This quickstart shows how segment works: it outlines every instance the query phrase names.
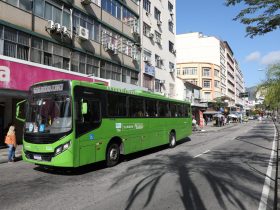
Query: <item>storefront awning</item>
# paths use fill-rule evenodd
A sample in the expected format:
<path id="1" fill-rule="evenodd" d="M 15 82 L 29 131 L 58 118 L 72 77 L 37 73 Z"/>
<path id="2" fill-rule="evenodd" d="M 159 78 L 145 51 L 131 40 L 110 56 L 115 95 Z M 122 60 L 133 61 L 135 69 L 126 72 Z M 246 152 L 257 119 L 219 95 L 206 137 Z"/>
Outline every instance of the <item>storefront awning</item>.
<path id="1" fill-rule="evenodd" d="M 207 111 L 203 112 L 203 114 L 220 114 L 222 112 L 216 111 Z"/>

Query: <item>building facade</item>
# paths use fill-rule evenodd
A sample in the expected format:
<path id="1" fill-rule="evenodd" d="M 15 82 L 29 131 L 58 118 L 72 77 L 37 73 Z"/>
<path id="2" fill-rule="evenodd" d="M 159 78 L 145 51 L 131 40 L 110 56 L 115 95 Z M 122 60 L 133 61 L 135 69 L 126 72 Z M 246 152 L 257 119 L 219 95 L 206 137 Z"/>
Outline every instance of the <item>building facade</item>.
<path id="1" fill-rule="evenodd" d="M 244 81 L 242 73 L 231 49 L 228 43 L 212 36 L 206 36 L 200 33 L 196 32 L 194 33 L 190 33 L 178 35 L 176 37 L 177 51 L 177 76 L 185 80 L 201 87 L 202 87 L 202 99 L 205 101 L 212 102 L 217 98 L 221 98 L 227 102 L 229 107 L 237 106 L 235 104 L 242 104 L 243 100 L 239 96 L 240 92 L 244 91 Z"/>
<path id="2" fill-rule="evenodd" d="M 176 56 L 175 45 L 176 21 L 175 10 L 176 7 L 175 0 L 143 0 L 140 8 L 141 30 L 141 38 L 142 53 L 141 66 L 142 64 L 141 73 L 141 85 L 152 91 L 158 92 L 170 97 L 176 98 L 176 89 L 175 85 L 176 83 L 175 60 Z"/>

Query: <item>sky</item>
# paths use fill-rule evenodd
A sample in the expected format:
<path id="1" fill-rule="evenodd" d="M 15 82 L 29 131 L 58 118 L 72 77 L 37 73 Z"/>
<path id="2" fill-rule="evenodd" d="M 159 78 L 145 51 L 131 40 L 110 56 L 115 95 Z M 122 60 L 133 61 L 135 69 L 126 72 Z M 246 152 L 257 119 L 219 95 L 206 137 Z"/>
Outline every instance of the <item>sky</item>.
<path id="1" fill-rule="evenodd" d="M 253 38 L 246 37 L 246 26 L 238 21 L 234 21 L 233 18 L 238 14 L 240 10 L 245 8 L 244 5 L 239 5 L 228 7 L 225 6 L 225 0 L 176 0 L 176 26 L 177 34 L 182 34 L 192 32 L 200 32 L 205 35 L 210 36 L 214 36 L 224 41 L 227 41 L 234 53 L 234 57 L 238 62 L 244 77 L 245 83 L 245 87 L 251 87 L 256 85 L 265 79 L 265 70 L 272 64 L 280 60 L 280 29 L 261 36 L 257 36 Z"/>

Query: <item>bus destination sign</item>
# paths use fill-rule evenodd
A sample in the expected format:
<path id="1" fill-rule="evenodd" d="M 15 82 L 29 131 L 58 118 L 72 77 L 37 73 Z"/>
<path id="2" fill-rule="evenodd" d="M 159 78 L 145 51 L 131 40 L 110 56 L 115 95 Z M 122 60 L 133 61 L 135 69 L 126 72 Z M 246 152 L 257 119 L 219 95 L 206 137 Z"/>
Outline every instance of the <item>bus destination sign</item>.
<path id="1" fill-rule="evenodd" d="M 52 84 L 54 85 L 50 85 L 38 86 L 33 88 L 33 94 L 48 93 L 60 91 L 63 91 L 63 88 L 64 84 Z"/>

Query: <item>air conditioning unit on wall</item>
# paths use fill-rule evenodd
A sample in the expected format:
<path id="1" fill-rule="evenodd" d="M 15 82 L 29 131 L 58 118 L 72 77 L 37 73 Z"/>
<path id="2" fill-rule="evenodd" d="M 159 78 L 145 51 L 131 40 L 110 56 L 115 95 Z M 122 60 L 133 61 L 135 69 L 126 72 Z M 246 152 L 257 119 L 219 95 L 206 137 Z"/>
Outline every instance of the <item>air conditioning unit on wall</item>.
<path id="1" fill-rule="evenodd" d="M 54 29 L 55 31 L 55 26 L 54 21 L 50 20 L 49 19 L 46 27 L 46 29 L 53 31 Z"/>
<path id="2" fill-rule="evenodd" d="M 78 29 L 78 35 L 80 39 L 84 40 L 88 40 L 89 38 L 89 33 L 88 29 L 85 28 L 80 26 Z"/>
<path id="3" fill-rule="evenodd" d="M 60 32 L 61 28 L 61 25 L 59 23 L 55 23 L 55 30 L 58 32 Z"/>

